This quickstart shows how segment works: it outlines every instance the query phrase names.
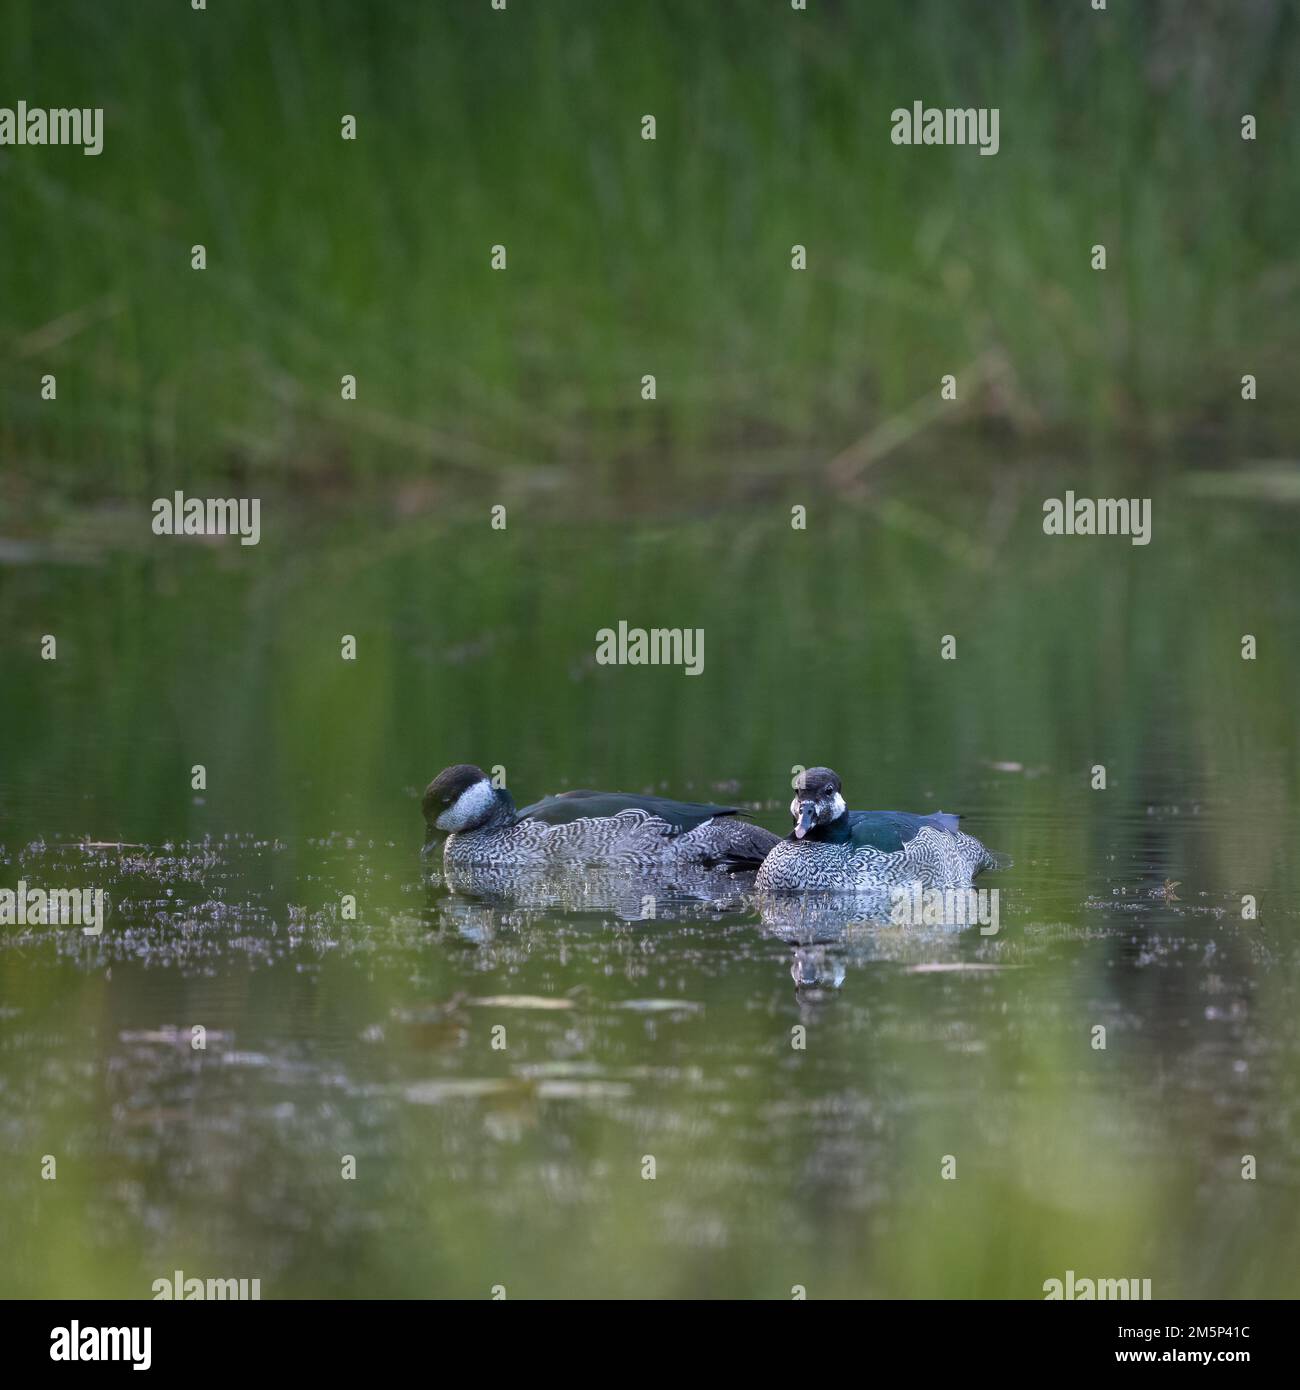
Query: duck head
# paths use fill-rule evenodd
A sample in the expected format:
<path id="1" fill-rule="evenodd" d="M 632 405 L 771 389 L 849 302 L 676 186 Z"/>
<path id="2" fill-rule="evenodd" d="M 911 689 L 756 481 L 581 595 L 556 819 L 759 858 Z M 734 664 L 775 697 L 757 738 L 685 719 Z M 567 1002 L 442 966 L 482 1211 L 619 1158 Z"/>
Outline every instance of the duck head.
<path id="1" fill-rule="evenodd" d="M 813 828 L 830 824 L 846 813 L 846 804 L 842 796 L 840 779 L 836 773 L 825 767 L 808 768 L 799 776 L 797 788 L 789 809 L 794 820 L 794 837 L 802 840 Z"/>
<path id="2" fill-rule="evenodd" d="M 461 764 L 448 767 L 439 773 L 423 794 L 422 809 L 427 829 L 426 840 L 436 831 L 456 833 L 479 828 L 499 813 L 501 800 L 487 775 L 476 765 Z"/>

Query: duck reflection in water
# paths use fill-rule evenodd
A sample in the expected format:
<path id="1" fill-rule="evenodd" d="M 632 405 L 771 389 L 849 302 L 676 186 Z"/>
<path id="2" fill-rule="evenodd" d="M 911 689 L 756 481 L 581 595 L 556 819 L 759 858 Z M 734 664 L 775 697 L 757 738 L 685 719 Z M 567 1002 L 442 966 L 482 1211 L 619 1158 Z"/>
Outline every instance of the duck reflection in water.
<path id="1" fill-rule="evenodd" d="M 684 865 L 662 868 L 563 862 L 523 869 L 517 865 L 451 865 L 425 869 L 430 909 L 438 923 L 470 944 L 493 942 L 500 933 L 552 933 L 558 915 L 577 920 L 706 925 L 741 912 L 756 912 L 762 935 L 793 947 L 790 972 L 800 998 L 809 1001 L 839 990 L 850 968 L 885 963 L 914 966 L 950 961 L 972 929 L 978 935 L 977 918 L 955 920 L 941 926 L 900 923 L 898 887 L 856 892 L 756 893 L 753 873 Z"/>
<path id="2" fill-rule="evenodd" d="M 766 935 L 795 947 L 790 973 L 802 997 L 835 990 L 843 986 L 849 965 L 893 964 L 916 968 L 960 968 L 970 941 L 987 935 L 987 914 L 973 894 L 948 894 L 945 900 L 950 909 L 939 921 L 912 913 L 918 895 L 896 886 L 852 893 L 808 893 L 797 895 L 757 892 L 751 899 Z"/>
<path id="3" fill-rule="evenodd" d="M 444 921 L 460 930 L 467 921 L 472 921 L 477 935 L 487 926 L 503 923 L 507 915 L 516 923 L 518 914 L 564 914 L 613 917 L 623 922 L 677 922 L 708 921 L 719 915 L 744 910 L 754 875 L 689 865 L 661 868 L 595 865 L 569 862 L 550 864 L 523 871 L 517 866 L 471 865 L 445 865 L 441 873 L 431 872 L 425 876 L 431 887 L 444 886 L 450 893 L 435 904 Z"/>

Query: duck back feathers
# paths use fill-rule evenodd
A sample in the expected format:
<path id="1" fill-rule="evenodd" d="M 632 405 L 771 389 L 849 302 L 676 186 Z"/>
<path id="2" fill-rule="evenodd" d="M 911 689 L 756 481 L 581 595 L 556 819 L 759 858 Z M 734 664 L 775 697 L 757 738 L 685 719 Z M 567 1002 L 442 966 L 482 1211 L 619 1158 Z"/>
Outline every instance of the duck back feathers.
<path id="1" fill-rule="evenodd" d="M 926 827 L 948 834 L 958 834 L 959 818 L 954 814 L 939 812 L 926 815 L 891 811 L 850 811 L 829 825 L 815 827 L 806 837 L 810 841 L 837 844 L 849 844 L 856 848 L 866 847 L 885 853 L 898 853 Z"/>
<path id="2" fill-rule="evenodd" d="M 687 832 L 716 817 L 732 817 L 744 814 L 736 807 L 686 802 L 654 796 L 577 789 L 550 796 L 517 812 L 519 820 L 532 819 L 551 825 L 561 825 L 582 819 L 613 817 L 624 811 L 639 810 L 664 822 L 676 834 Z"/>

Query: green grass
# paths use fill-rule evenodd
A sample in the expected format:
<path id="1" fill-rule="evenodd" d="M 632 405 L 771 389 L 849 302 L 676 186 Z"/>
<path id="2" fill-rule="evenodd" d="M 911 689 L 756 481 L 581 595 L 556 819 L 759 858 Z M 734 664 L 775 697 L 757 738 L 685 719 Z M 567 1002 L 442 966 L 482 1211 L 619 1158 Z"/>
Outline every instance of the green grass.
<path id="1" fill-rule="evenodd" d="M 1038 432 L 1167 440 L 1210 430 L 1243 449 L 1276 447 L 1296 422 L 1300 130 L 1289 116 L 1287 75 L 1300 65 L 1300 27 L 1288 5 L 1087 4 L 813 4 L 550 0 L 547 4 L 309 5 L 217 0 L 202 14 L 175 0 L 107 7 L 64 0 L 12 0 L 0 62 L 4 103 L 103 105 L 105 152 L 6 147 L 0 161 L 0 453 L 8 473 L 77 497 L 146 493 L 215 476 L 308 486 L 436 469 L 451 481 L 548 463 L 578 470 L 652 452 L 787 449 L 829 457 L 959 374 L 958 418 Z M 1000 107 L 1002 151 L 892 146 L 889 112 L 913 102 Z M 1261 400 L 1243 404 L 1238 381 L 1257 373 Z M 42 373 L 58 375 L 58 402 L 38 399 Z M 359 379 L 357 403 L 338 396 L 343 372 Z M 1258 117 L 1259 140 L 1240 140 L 1242 113 Z M 1093 243 L 1107 244 L 1109 269 L 1089 269 Z M 789 269 L 793 243 L 808 247 L 808 271 Z M 357 116 L 357 142 L 339 139 L 342 114 Z M 489 269 L 490 246 L 508 247 L 506 272 Z M 658 401 L 640 400 L 642 374 L 657 376 Z M 207 246 L 208 270 L 190 270 L 192 244 Z M 640 139 L 642 114 L 657 116 L 657 141 Z"/>

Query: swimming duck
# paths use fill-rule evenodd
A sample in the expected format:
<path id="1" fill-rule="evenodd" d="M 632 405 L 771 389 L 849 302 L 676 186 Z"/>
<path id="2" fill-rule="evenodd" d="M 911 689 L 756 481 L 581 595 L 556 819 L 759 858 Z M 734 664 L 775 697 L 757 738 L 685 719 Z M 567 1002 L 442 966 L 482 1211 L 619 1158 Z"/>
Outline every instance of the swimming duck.
<path id="1" fill-rule="evenodd" d="M 435 832 L 448 832 L 443 854 L 445 865 L 535 866 L 554 860 L 618 863 L 630 866 L 709 865 L 724 863 L 730 869 L 756 869 L 779 838 L 770 831 L 736 818 L 743 813 L 737 807 L 683 802 L 658 797 L 579 790 L 567 791 L 516 811 L 511 794 L 493 784 L 480 767 L 462 764 L 443 769 L 425 791 L 421 805 L 426 825 L 425 854 L 435 852 Z"/>
<path id="2" fill-rule="evenodd" d="M 826 767 L 815 767 L 803 773 L 790 810 L 795 823 L 791 835 L 772 848 L 761 865 L 754 885 L 760 890 L 801 890 L 864 891 L 917 881 L 925 887 L 953 888 L 968 886 L 980 871 L 998 867 L 998 860 L 981 842 L 959 830 L 957 816 L 940 812 L 924 815 L 890 811 L 848 811 L 838 775 Z"/>

